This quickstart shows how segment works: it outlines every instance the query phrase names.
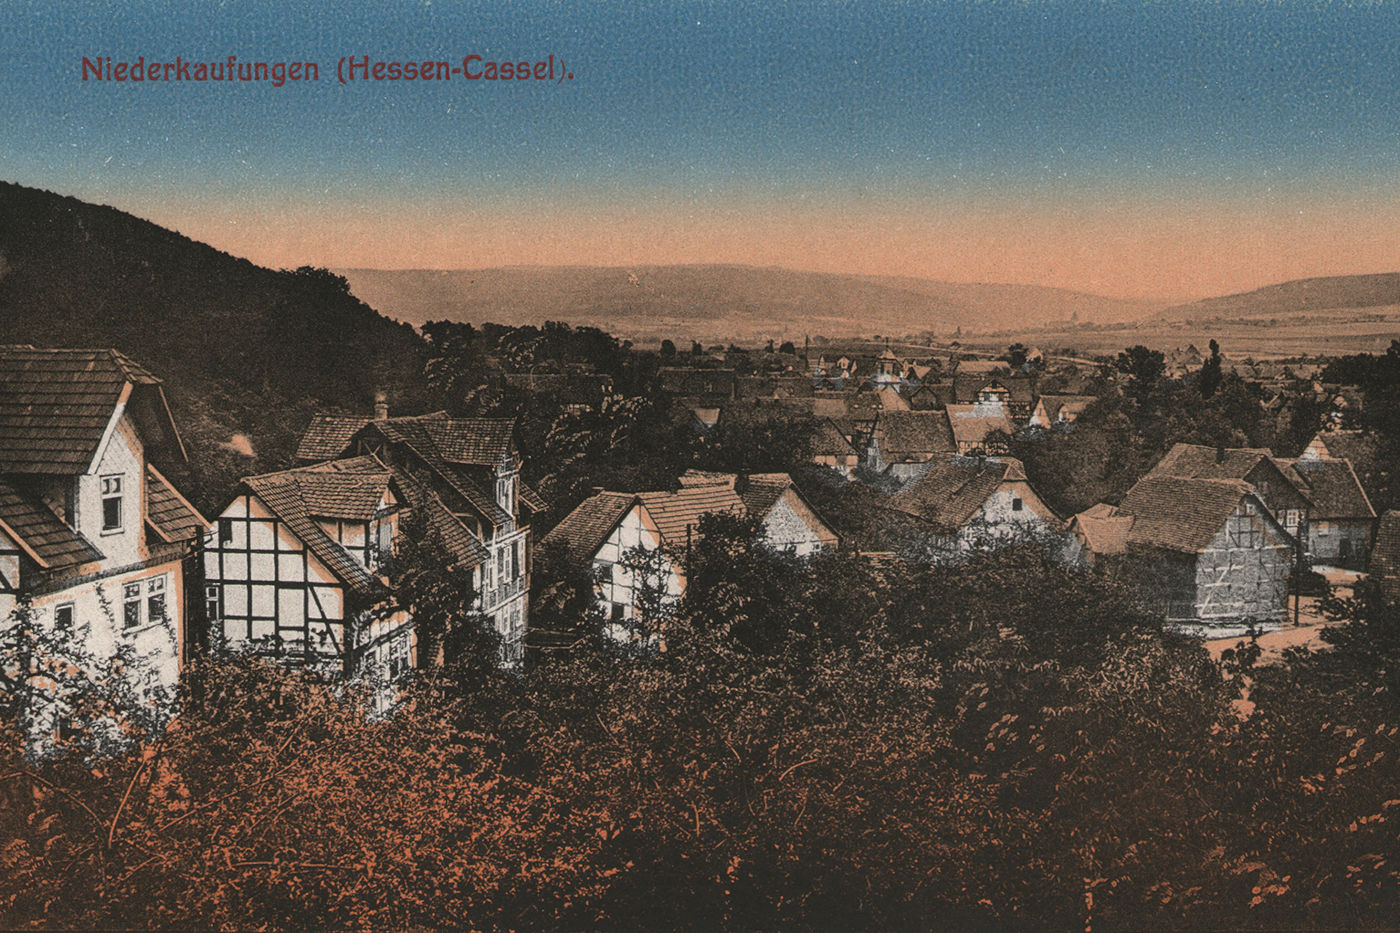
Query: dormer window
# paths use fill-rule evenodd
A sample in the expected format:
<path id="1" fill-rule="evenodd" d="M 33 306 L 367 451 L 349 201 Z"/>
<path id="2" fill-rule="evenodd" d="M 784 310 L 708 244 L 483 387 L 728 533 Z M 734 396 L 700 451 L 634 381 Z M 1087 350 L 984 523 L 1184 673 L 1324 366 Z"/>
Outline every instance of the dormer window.
<path id="1" fill-rule="evenodd" d="M 102 533 L 117 533 L 123 529 L 123 476 L 119 475 L 101 477 L 102 521 Z"/>
<path id="2" fill-rule="evenodd" d="M 514 502 L 515 490 L 515 474 L 497 475 L 497 501 L 502 510 L 511 515 L 515 514 Z"/>

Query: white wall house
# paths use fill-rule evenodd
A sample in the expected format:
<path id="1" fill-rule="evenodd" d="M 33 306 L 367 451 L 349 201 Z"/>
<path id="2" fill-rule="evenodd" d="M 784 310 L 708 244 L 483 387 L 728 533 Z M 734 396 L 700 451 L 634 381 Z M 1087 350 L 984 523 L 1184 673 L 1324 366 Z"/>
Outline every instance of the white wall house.
<path id="1" fill-rule="evenodd" d="M 129 686 L 152 705 L 174 694 L 186 648 L 184 560 L 205 521 L 150 461 L 181 462 L 185 456 L 158 379 L 117 351 L 0 347 L 0 620 L 8 620 L 24 604 L 33 622 L 77 666 L 94 671 L 119 653 L 129 658 Z M 35 728 L 44 734 L 57 726 L 64 709 L 60 685 L 54 684 L 55 702 Z"/>
<path id="2" fill-rule="evenodd" d="M 206 603 L 213 648 L 223 652 L 253 651 L 332 676 L 371 683 L 376 705 L 382 709 L 394 702 L 396 688 L 416 663 L 416 638 L 409 614 L 387 608 L 389 593 L 383 570 L 393 551 L 399 520 L 401 496 L 388 468 L 373 457 L 361 457 L 244 479 L 238 494 L 209 526 L 203 551 Z"/>
<path id="3" fill-rule="evenodd" d="M 374 455 L 392 472 L 410 506 L 423 509 L 436 523 L 457 560 L 455 569 L 470 574 L 479 597 L 477 606 L 502 638 L 503 664 L 516 665 L 522 660 L 527 627 L 530 555 L 530 517 L 545 507 L 543 501 L 520 479 L 520 456 L 514 442 L 514 422 L 508 419 L 450 418 L 441 412 L 421 416 L 390 417 L 381 409 L 374 418 L 317 417 L 307 429 L 296 452 L 299 460 L 310 462 L 357 455 Z"/>

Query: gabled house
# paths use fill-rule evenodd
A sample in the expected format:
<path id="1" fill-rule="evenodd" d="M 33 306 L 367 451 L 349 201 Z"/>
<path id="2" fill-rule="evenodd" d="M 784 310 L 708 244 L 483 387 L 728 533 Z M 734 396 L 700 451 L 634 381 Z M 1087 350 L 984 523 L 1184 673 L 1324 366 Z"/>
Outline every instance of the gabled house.
<path id="1" fill-rule="evenodd" d="M 6 618 L 26 599 L 36 623 L 72 647 L 74 656 L 103 660 L 126 648 L 134 656 L 133 681 L 154 694 L 175 689 L 187 646 L 184 562 L 206 521 L 160 472 L 155 463 L 179 464 L 186 456 L 159 379 L 118 351 L 0 346 L 0 618 Z"/>
<path id="2" fill-rule="evenodd" d="M 469 568 L 478 595 L 478 610 L 489 617 L 506 647 L 505 661 L 512 664 L 522 656 L 528 616 L 529 519 L 546 505 L 520 478 L 520 457 L 514 441 L 514 422 L 508 419 L 450 418 L 443 412 L 407 417 L 388 417 L 386 412 L 376 412 L 385 417 L 361 418 L 318 416 L 307 429 L 296 452 L 299 460 L 314 461 L 371 454 L 388 467 L 408 496 L 420 489 L 434 498 L 475 543 L 484 559 Z"/>
<path id="3" fill-rule="evenodd" d="M 1070 425 L 1097 399 L 1093 396 L 1081 395 L 1041 395 L 1037 401 L 1026 426 L 1046 430 Z"/>
<path id="4" fill-rule="evenodd" d="M 1311 503 L 1306 526 L 1306 551 L 1311 563 L 1361 571 L 1365 569 L 1372 536 L 1376 523 L 1376 514 L 1349 461 L 1344 459 L 1327 459 L 1306 455 L 1296 459 L 1278 461 L 1288 468 Z"/>
<path id="5" fill-rule="evenodd" d="M 596 579 L 599 606 L 610 621 L 609 635 L 622 642 L 646 613 L 680 598 L 686 590 L 685 560 L 698 539 L 700 520 L 707 514 L 725 514 L 756 519 L 766 547 L 803 557 L 837 545 L 837 536 L 813 510 L 786 474 L 755 474 L 749 477 L 692 471 L 682 476 L 680 488 L 671 492 L 627 493 L 600 491 L 579 505 L 542 539 L 541 547 L 562 548 L 570 560 L 589 563 Z"/>
<path id="6" fill-rule="evenodd" d="M 876 421 L 866 446 L 864 460 L 866 468 L 877 473 L 887 473 L 905 484 L 921 475 L 932 460 L 959 452 L 947 411 L 932 411 L 882 411 Z"/>
<path id="7" fill-rule="evenodd" d="M 1289 462 L 1274 458 L 1269 450 L 1260 448 L 1230 448 L 1178 443 L 1149 471 L 1148 476 L 1167 476 L 1191 479 L 1239 480 L 1247 483 L 1255 494 L 1289 535 L 1305 544 L 1307 527 L 1313 505 L 1305 484 L 1292 468 Z"/>
<path id="8" fill-rule="evenodd" d="M 385 568 L 392 555 L 406 496 L 388 467 L 370 455 L 247 478 L 211 526 L 204 549 L 205 594 L 212 646 L 218 653 L 256 651 L 286 663 L 337 677 L 366 680 L 379 686 L 374 698 L 381 709 L 393 700 L 394 686 L 415 664 L 416 642 L 411 618 L 403 610 L 392 608 Z"/>
<path id="9" fill-rule="evenodd" d="M 819 418 L 816 422 L 811 439 L 812 462 L 836 470 L 849 480 L 859 463 L 859 455 L 848 439 L 830 418 Z"/>
<path id="10" fill-rule="evenodd" d="M 977 403 L 973 404 L 949 404 L 945 410 L 958 453 L 964 456 L 995 456 L 1007 453 L 1008 449 L 1006 441 L 1000 435 L 1012 436 L 1016 429 L 1011 419 L 1002 406 L 996 403 Z"/>
<path id="11" fill-rule="evenodd" d="M 1342 430 L 1334 429 L 1320 432 L 1315 435 L 1303 453 L 1302 457 L 1316 457 L 1322 459 L 1345 459 L 1351 463 L 1353 470 L 1367 495 L 1374 500 L 1387 484 L 1398 464 L 1383 455 L 1375 435 L 1356 430 Z"/>
<path id="12" fill-rule="evenodd" d="M 889 508 L 917 520 L 926 532 L 921 550 L 932 562 L 956 561 L 975 551 L 986 551 L 1020 543 L 1064 544 L 1064 524 L 1029 485 L 1022 463 L 1014 458 L 976 458 L 945 455 L 930 462 L 926 471 L 908 488 L 890 497 Z"/>
<path id="13" fill-rule="evenodd" d="M 1228 635 L 1243 631 L 1248 622 L 1265 625 L 1281 623 L 1286 609 L 1287 580 L 1294 566 L 1295 539 L 1279 523 L 1250 484 L 1240 479 L 1195 478 L 1149 474 L 1133 486 L 1117 508 L 1100 505 L 1074 518 L 1077 539 L 1094 547 L 1089 559 L 1096 563 L 1109 558 L 1127 562 L 1139 582 L 1155 589 L 1168 620 L 1190 631 Z M 1107 520 L 1132 519 L 1129 525 Z"/>

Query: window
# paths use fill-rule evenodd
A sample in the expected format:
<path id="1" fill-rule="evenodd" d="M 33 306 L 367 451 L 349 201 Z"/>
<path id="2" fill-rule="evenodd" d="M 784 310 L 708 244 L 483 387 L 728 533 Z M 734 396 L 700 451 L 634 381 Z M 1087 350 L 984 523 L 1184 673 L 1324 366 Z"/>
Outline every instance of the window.
<path id="1" fill-rule="evenodd" d="M 141 583 L 132 583 L 124 586 L 123 611 L 123 628 L 127 630 L 138 628 L 141 624 Z"/>
<path id="2" fill-rule="evenodd" d="M 1300 522 L 1300 514 L 1298 509 L 1287 509 L 1284 514 L 1284 523 L 1285 527 L 1291 530 L 1296 529 Z"/>
<path id="3" fill-rule="evenodd" d="M 165 576 L 151 578 L 147 583 L 147 620 L 152 624 L 161 623 L 167 621 L 166 609 Z"/>
<path id="4" fill-rule="evenodd" d="M 118 475 L 101 478 L 102 512 L 103 516 L 102 531 L 106 533 L 120 532 L 123 526 L 122 493 L 123 476 Z"/>
<path id="5" fill-rule="evenodd" d="M 1023 510 L 1023 500 L 1017 496 L 1012 499 L 1012 511 L 1018 512 Z"/>
<path id="6" fill-rule="evenodd" d="M 215 621 L 219 619 L 221 615 L 220 610 L 220 587 L 216 584 L 207 584 L 205 588 L 206 608 L 206 617 L 208 621 Z"/>
<path id="7" fill-rule="evenodd" d="M 233 539 L 233 521 L 229 518 L 219 518 L 219 544 L 224 545 L 232 544 Z"/>
<path id="8" fill-rule="evenodd" d="M 72 631 L 74 619 L 74 603 L 65 603 L 54 607 L 54 628 L 59 633 L 68 633 Z"/>
<path id="9" fill-rule="evenodd" d="M 389 676 L 391 680 L 397 680 L 409 670 L 409 643 L 407 638 L 399 638 L 390 645 L 388 663 Z"/>

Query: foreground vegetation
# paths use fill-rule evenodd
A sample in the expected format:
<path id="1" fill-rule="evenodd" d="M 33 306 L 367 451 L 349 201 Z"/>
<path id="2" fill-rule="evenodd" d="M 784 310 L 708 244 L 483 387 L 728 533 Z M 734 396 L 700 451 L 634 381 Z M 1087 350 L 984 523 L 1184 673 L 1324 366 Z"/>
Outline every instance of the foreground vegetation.
<path id="1" fill-rule="evenodd" d="M 0 923 L 7 927 L 358 929 L 491 929 L 1390 928 L 1400 904 L 1395 841 L 1400 618 L 1362 602 L 1336 607 L 1354 617 L 1336 630 L 1329 653 L 1295 655 L 1280 669 L 1251 669 L 1248 645 L 1222 669 L 1195 643 L 1167 636 L 1126 590 L 1020 550 L 983 557 L 954 569 L 876 568 L 848 553 L 799 562 L 763 551 L 737 523 L 713 520 L 696 554 L 687 599 L 667 623 L 664 653 L 621 656 L 599 640 L 507 675 L 480 661 L 491 646 L 479 640 L 450 666 L 420 680 L 397 715 L 375 722 L 350 697 L 250 659 L 194 667 L 175 723 L 96 763 L 74 756 L 37 765 L 10 755 L 0 768 L 6 838 L 0 882 Z M 1246 719 L 1231 706 L 1247 676 L 1256 708 Z"/>

